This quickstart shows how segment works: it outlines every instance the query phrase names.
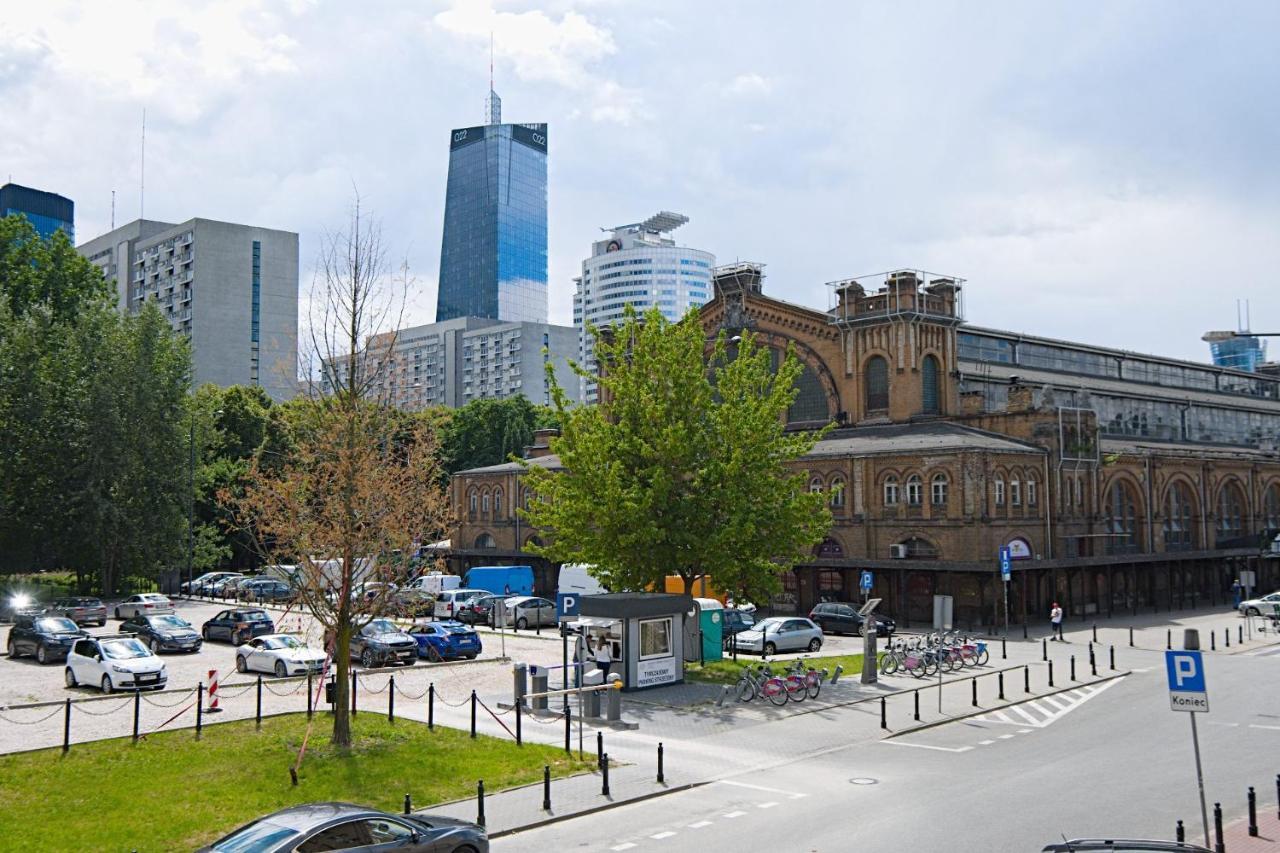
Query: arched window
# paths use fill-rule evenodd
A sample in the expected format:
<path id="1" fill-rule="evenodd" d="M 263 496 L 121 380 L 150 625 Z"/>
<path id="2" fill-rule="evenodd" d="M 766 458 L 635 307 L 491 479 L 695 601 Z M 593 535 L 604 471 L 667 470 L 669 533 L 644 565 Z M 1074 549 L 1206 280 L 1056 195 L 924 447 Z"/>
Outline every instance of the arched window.
<path id="1" fill-rule="evenodd" d="M 888 364 L 882 356 L 873 356 L 867 363 L 865 369 L 866 395 L 866 407 L 868 414 L 888 412 L 889 404 L 889 387 Z"/>
<path id="2" fill-rule="evenodd" d="M 837 601 L 842 598 L 843 581 L 841 571 L 834 569 L 820 569 L 817 574 L 817 596 L 819 601 Z"/>
<path id="3" fill-rule="evenodd" d="M 994 482 L 994 499 L 996 507 L 1004 507 L 1006 498 L 1005 487 L 1005 482 L 1002 476 L 996 475 Z"/>
<path id="4" fill-rule="evenodd" d="M 495 489 L 493 496 L 493 508 L 495 516 L 501 516 L 502 509 L 503 489 L 499 487 Z"/>
<path id="5" fill-rule="evenodd" d="M 488 491 L 482 492 L 481 501 L 481 506 L 482 514 L 488 514 L 490 510 L 490 495 Z"/>
<path id="6" fill-rule="evenodd" d="M 475 515 L 478 509 L 478 492 L 474 489 L 469 492 L 469 512 L 473 515 Z"/>
<path id="7" fill-rule="evenodd" d="M 922 503 L 922 478 L 916 474 L 911 474 L 906 481 L 906 501 L 909 506 L 920 506 Z"/>
<path id="8" fill-rule="evenodd" d="M 1021 506 L 1022 500 L 1021 484 L 1019 480 L 1016 476 L 1010 479 L 1009 486 L 1009 499 L 1010 505 L 1016 507 Z"/>
<path id="9" fill-rule="evenodd" d="M 1108 533 L 1106 549 L 1108 554 L 1121 554 L 1136 553 L 1141 550 L 1141 543 L 1138 527 L 1137 501 L 1131 488 L 1124 481 L 1116 481 L 1112 486 L 1108 495 L 1106 524 Z"/>
<path id="10" fill-rule="evenodd" d="M 947 502 L 948 480 L 947 475 L 939 473 L 934 475 L 931 482 L 931 503 L 935 506 L 944 506 Z"/>
<path id="11" fill-rule="evenodd" d="M 805 363 L 796 381 L 797 396 L 787 411 L 787 423 L 808 422 L 819 422 L 824 423 L 831 419 L 827 396 L 817 374 Z"/>
<path id="12" fill-rule="evenodd" d="M 834 509 L 844 508 L 846 499 L 845 495 L 846 489 L 845 482 L 842 477 L 838 476 L 832 479 L 830 486 L 830 507 Z"/>
<path id="13" fill-rule="evenodd" d="M 891 474 L 886 477 L 883 485 L 885 506 L 896 506 L 899 501 L 899 486 L 897 477 Z"/>
<path id="14" fill-rule="evenodd" d="M 811 493 L 819 493 L 823 491 L 824 485 L 822 478 L 815 476 L 810 480 L 809 488 Z"/>
<path id="15" fill-rule="evenodd" d="M 1075 477 L 1067 476 L 1063 482 L 1063 502 L 1069 511 L 1074 511 L 1075 507 L 1075 492 L 1074 487 Z"/>
<path id="16" fill-rule="evenodd" d="M 1025 485 L 1026 495 L 1026 502 L 1029 507 L 1033 507 L 1037 505 L 1038 497 L 1038 492 L 1037 481 L 1033 476 L 1029 476 L 1026 481 Z"/>
<path id="17" fill-rule="evenodd" d="M 1163 531 L 1166 551 L 1192 550 L 1195 545 L 1195 528 L 1192 498 L 1189 490 L 1185 484 L 1176 481 L 1168 490 Z"/>
<path id="18" fill-rule="evenodd" d="M 529 487 L 525 487 L 523 491 L 523 505 L 525 509 L 528 509 L 531 505 L 533 497 L 532 489 Z"/>
<path id="19" fill-rule="evenodd" d="M 930 542 L 920 537 L 910 537 L 901 543 L 906 549 L 906 557 L 909 559 L 937 559 L 939 555 L 938 549 Z"/>
<path id="20" fill-rule="evenodd" d="M 1083 477 L 1075 479 L 1075 485 L 1076 505 L 1081 513 L 1087 512 L 1085 501 L 1085 497 L 1083 481 Z"/>
<path id="21" fill-rule="evenodd" d="M 1245 534 L 1245 500 L 1239 486 L 1234 482 L 1228 482 L 1222 488 L 1219 495 L 1217 530 L 1219 540 L 1228 540 L 1238 538 Z"/>
<path id="22" fill-rule="evenodd" d="M 922 413 L 928 415 L 935 415 L 941 412 L 938 361 L 933 355 L 926 355 L 923 360 L 921 370 L 922 392 Z"/>
<path id="23" fill-rule="evenodd" d="M 816 546 L 814 550 L 814 556 L 823 559 L 842 559 L 844 555 L 842 546 L 835 539 L 828 537 Z"/>
<path id="24" fill-rule="evenodd" d="M 1280 484 L 1273 484 L 1267 488 L 1264 499 L 1264 519 L 1266 527 L 1269 531 L 1280 530 Z"/>
<path id="25" fill-rule="evenodd" d="M 492 535 L 486 532 L 477 536 L 474 547 L 477 549 L 492 549 L 496 548 L 496 543 Z"/>

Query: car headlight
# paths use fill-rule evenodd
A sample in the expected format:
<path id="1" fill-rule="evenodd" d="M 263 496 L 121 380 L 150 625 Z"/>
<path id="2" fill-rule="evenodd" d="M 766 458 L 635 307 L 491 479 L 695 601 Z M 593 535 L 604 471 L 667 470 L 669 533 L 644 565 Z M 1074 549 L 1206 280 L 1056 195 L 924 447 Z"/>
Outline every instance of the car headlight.
<path id="1" fill-rule="evenodd" d="M 125 674 L 131 674 L 131 672 L 128 668 L 117 665 L 112 665 L 111 669 L 115 672 Z"/>
<path id="2" fill-rule="evenodd" d="M 30 606 L 32 602 L 30 596 L 20 593 L 12 596 L 10 600 L 11 607 L 16 608 L 24 608 Z"/>

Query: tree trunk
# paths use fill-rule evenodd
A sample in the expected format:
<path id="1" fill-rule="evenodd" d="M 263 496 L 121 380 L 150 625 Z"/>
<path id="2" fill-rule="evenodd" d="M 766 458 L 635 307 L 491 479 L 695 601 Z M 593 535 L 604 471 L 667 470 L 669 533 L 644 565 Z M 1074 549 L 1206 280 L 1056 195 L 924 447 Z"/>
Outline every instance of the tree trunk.
<path id="1" fill-rule="evenodd" d="M 334 721 L 331 741 L 333 745 L 341 747 L 350 747 L 352 743 L 350 712 L 350 653 L 351 623 L 349 607 L 349 593 L 344 583 L 344 596 L 339 608 L 339 620 L 336 627 L 333 648 L 335 680 L 335 688 Z M 349 570 L 350 562 L 344 564 L 344 577 Z"/>

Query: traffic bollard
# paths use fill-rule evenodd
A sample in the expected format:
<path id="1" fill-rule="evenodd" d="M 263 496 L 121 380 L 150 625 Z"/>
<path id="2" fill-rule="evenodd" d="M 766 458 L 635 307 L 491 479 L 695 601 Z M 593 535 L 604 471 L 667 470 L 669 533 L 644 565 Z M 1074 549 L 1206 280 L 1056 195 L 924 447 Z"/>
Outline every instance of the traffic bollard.
<path id="1" fill-rule="evenodd" d="M 133 732 L 132 738 L 135 743 L 139 740 L 141 690 L 137 690 L 134 694 Z"/>
<path id="2" fill-rule="evenodd" d="M 603 766 L 604 759 L 603 742 L 603 736 L 602 732 L 597 732 L 597 767 L 599 768 Z"/>
<path id="3" fill-rule="evenodd" d="M 196 735 L 198 739 L 202 731 L 203 702 L 204 686 L 202 682 L 198 683 L 196 709 Z"/>
<path id="4" fill-rule="evenodd" d="M 543 800 L 542 807 L 544 811 L 551 811 L 551 774 L 549 766 L 544 765 L 543 784 Z"/>
<path id="5" fill-rule="evenodd" d="M 394 702 L 395 704 L 395 687 L 394 674 L 389 676 L 388 691 L 388 723 L 394 723 L 395 711 Z"/>
<path id="6" fill-rule="evenodd" d="M 477 697 L 474 688 L 470 695 L 470 738 L 477 738 L 476 722 L 477 712 Z"/>
<path id="7" fill-rule="evenodd" d="M 1185 842 L 1185 831 L 1182 819 L 1178 820 L 1177 823 L 1175 835 L 1175 840 L 1179 842 Z"/>
<path id="8" fill-rule="evenodd" d="M 1091 675 L 1096 678 L 1098 674 L 1097 670 L 1096 659 L 1091 653 L 1090 659 Z"/>
<path id="9" fill-rule="evenodd" d="M 609 762 L 608 755 L 604 754 L 602 757 L 601 771 L 602 775 L 602 786 L 601 795 L 606 797 L 610 796 L 609 779 Z"/>
<path id="10" fill-rule="evenodd" d="M 1097 626 L 1095 622 L 1092 627 L 1092 642 L 1097 643 L 1098 641 L 1097 630 Z"/>
<path id="11" fill-rule="evenodd" d="M 1048 661 L 1047 648 L 1047 639 L 1042 639 L 1042 661 L 1046 662 Z"/>
<path id="12" fill-rule="evenodd" d="M 1054 687 L 1053 666 L 1053 662 L 1049 660 L 1048 665 L 1048 685 L 1050 688 Z"/>
<path id="13" fill-rule="evenodd" d="M 913 692 L 914 702 L 914 721 L 920 721 L 920 708 L 919 691 L 918 689 Z"/>
<path id="14" fill-rule="evenodd" d="M 1112 644 L 1109 651 L 1109 666 L 1112 671 L 1116 670 L 1115 657 L 1115 648 Z"/>
<path id="15" fill-rule="evenodd" d="M 1001 640 L 1001 655 L 1002 659 L 1007 659 L 1006 639 L 1002 637 Z"/>
<path id="16" fill-rule="evenodd" d="M 411 801 L 411 797 L 409 793 L 404 794 L 404 800 L 403 813 L 407 815 L 411 814 L 412 808 Z"/>
<path id="17" fill-rule="evenodd" d="M 1230 648 L 1231 643 L 1230 642 L 1229 627 L 1224 629 L 1224 639 L 1226 648 Z"/>
<path id="18" fill-rule="evenodd" d="M 352 672 L 351 699 L 351 717 L 357 716 L 358 711 L 357 706 L 358 684 L 358 671 L 353 669 Z"/>
<path id="19" fill-rule="evenodd" d="M 1001 701 L 1005 700 L 1004 687 L 1004 676 L 1003 672 L 998 672 L 998 697 Z"/>
<path id="20" fill-rule="evenodd" d="M 1225 847 L 1223 834 L 1222 815 L 1221 803 L 1215 802 L 1214 807 L 1214 829 L 1215 853 L 1225 853 Z"/>
<path id="21" fill-rule="evenodd" d="M 262 677 L 260 674 L 257 679 L 256 690 L 256 699 L 255 722 L 256 727 L 260 729 L 262 714 Z"/>
<path id="22" fill-rule="evenodd" d="M 978 691 L 976 677 L 971 679 L 972 707 L 978 707 Z"/>
<path id="23" fill-rule="evenodd" d="M 661 784 L 665 784 L 664 767 L 664 747 L 662 742 L 659 742 L 657 756 L 658 761 L 657 768 L 657 783 Z"/>
<path id="24" fill-rule="evenodd" d="M 1070 655 L 1070 678 L 1071 682 L 1076 680 L 1076 668 L 1075 666 L 1076 660 L 1074 655 Z"/>
<path id="25" fill-rule="evenodd" d="M 1134 641 L 1134 630 L 1131 626 L 1129 629 L 1129 646 L 1133 648 L 1135 644 Z"/>
<path id="26" fill-rule="evenodd" d="M 1216 651 L 1216 633 L 1211 631 L 1210 633 L 1211 647 L 1210 651 Z"/>
<path id="27" fill-rule="evenodd" d="M 62 751 L 65 756 L 69 751 L 70 741 L 71 711 L 72 707 L 70 698 L 65 699 L 64 724 L 64 734 Z"/>
<path id="28" fill-rule="evenodd" d="M 1249 837 L 1256 837 L 1260 834 L 1257 821 L 1256 794 L 1253 786 L 1249 786 L 1248 793 L 1248 815 L 1249 819 L 1248 830 Z"/>
<path id="29" fill-rule="evenodd" d="M 1166 649 L 1171 651 L 1172 647 L 1171 629 L 1167 629 L 1167 638 Z"/>
<path id="30" fill-rule="evenodd" d="M 1243 624 L 1238 627 L 1238 643 L 1242 645 L 1244 641 L 1243 636 Z"/>
<path id="31" fill-rule="evenodd" d="M 881 729 L 888 729 L 887 722 L 886 698 L 883 695 L 880 699 L 880 725 Z"/>
<path id="32" fill-rule="evenodd" d="M 516 742 L 518 746 L 522 746 L 522 720 L 521 703 L 515 703 L 515 730 Z"/>
<path id="33" fill-rule="evenodd" d="M 1280 774 L 1277 774 L 1276 778 L 1277 800 L 1277 818 L 1280 819 Z"/>
<path id="34" fill-rule="evenodd" d="M 434 703 L 435 695 L 434 684 L 432 681 L 429 685 L 428 694 L 428 718 L 427 722 L 429 730 L 434 728 Z"/>
<path id="35" fill-rule="evenodd" d="M 479 780 L 477 784 L 477 806 L 478 810 L 476 823 L 482 827 L 486 825 L 485 811 L 484 806 L 484 797 L 485 797 L 483 780 Z"/>
<path id="36" fill-rule="evenodd" d="M 307 679 L 307 715 L 308 719 L 311 719 L 313 715 L 313 674 L 308 670 Z"/>
<path id="37" fill-rule="evenodd" d="M 829 683 L 832 685 L 836 684 L 839 678 L 843 671 L 843 666 L 838 663 L 834 669 L 831 679 Z"/>
<path id="38" fill-rule="evenodd" d="M 571 707 L 565 707 L 565 750 L 567 754 L 571 754 L 572 711 Z"/>
<path id="39" fill-rule="evenodd" d="M 1029 666 L 1024 666 L 1024 693 L 1031 694 L 1030 681 Z"/>

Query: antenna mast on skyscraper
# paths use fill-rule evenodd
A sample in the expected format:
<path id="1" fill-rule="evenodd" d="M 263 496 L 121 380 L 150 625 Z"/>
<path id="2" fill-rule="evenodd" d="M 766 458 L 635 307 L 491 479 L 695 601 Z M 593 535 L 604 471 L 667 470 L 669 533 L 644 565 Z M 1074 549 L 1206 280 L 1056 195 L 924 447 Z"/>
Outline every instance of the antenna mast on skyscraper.
<path id="1" fill-rule="evenodd" d="M 145 209 L 145 128 L 146 110 L 144 106 L 142 114 L 141 139 L 140 172 L 140 211 L 139 218 L 143 220 Z"/>
<path id="2" fill-rule="evenodd" d="M 485 118 L 486 123 L 492 125 L 501 124 L 501 101 L 494 90 L 494 37 L 491 29 L 490 60 L 490 88 L 486 99 Z"/>

